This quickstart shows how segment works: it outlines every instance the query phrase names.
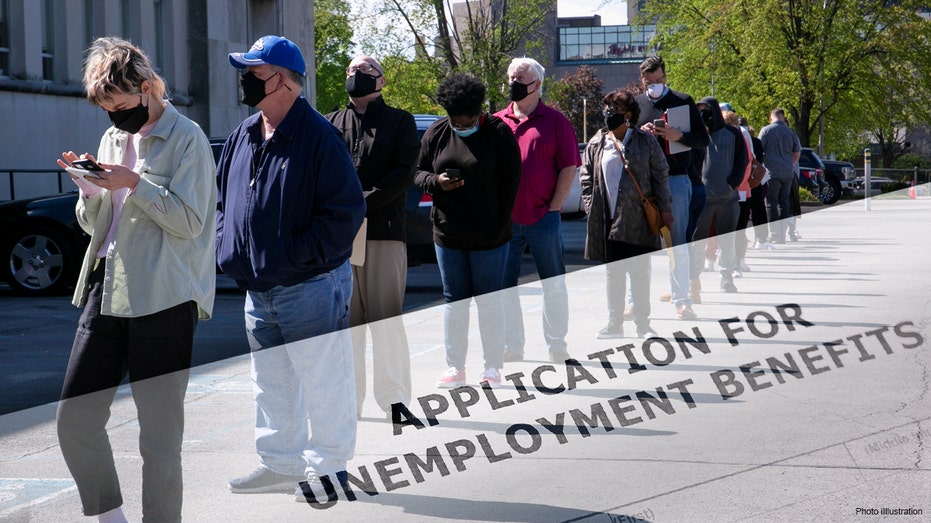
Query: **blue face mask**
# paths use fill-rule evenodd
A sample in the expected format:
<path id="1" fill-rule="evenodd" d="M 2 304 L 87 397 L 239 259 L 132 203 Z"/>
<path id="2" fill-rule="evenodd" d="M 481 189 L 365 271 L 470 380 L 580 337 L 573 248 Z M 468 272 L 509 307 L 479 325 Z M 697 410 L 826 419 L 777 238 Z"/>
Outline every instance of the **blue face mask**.
<path id="1" fill-rule="evenodd" d="M 469 129 L 465 130 L 460 130 L 452 127 L 453 132 L 459 136 L 459 137 L 464 138 L 470 136 L 479 130 L 479 125 L 477 122 L 476 125 Z"/>

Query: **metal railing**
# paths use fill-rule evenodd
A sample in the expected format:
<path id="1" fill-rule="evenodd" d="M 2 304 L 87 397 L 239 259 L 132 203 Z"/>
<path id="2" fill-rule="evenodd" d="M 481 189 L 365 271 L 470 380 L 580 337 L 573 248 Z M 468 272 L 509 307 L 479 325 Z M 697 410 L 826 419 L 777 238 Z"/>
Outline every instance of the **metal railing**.
<path id="1" fill-rule="evenodd" d="M 62 169 L 0 169 L 0 176 L 6 175 L 7 181 L 8 195 L 3 195 L 0 188 L 0 201 L 17 199 L 17 192 L 21 193 L 28 193 L 25 197 L 39 196 L 50 194 L 54 189 L 58 193 L 62 193 L 66 192 L 64 187 L 68 176 Z M 37 175 L 55 175 L 55 180 L 50 182 L 47 178 L 37 184 L 35 180 L 28 180 L 25 183 L 21 175 L 25 175 L 31 177 Z M 17 191 L 17 181 L 21 182 L 19 183 L 21 191 Z M 48 186 L 48 190 L 43 188 Z"/>
<path id="2" fill-rule="evenodd" d="M 871 167 L 871 177 L 884 177 L 897 182 L 912 183 L 919 185 L 926 183 L 931 183 L 931 169 L 921 169 L 917 168 L 909 169 L 890 169 Z M 864 176 L 864 168 L 856 168 L 856 177 L 860 177 Z"/>

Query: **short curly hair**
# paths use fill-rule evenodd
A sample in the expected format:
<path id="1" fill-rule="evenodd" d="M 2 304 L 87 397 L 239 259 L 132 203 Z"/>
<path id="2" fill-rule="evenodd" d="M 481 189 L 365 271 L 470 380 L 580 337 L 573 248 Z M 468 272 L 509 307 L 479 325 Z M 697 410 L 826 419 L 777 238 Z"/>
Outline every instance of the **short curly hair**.
<path id="1" fill-rule="evenodd" d="M 618 113 L 631 113 L 630 120 L 630 127 L 636 126 L 639 120 L 640 112 L 640 108 L 635 98 L 636 94 L 635 90 L 626 87 L 616 89 L 605 96 L 603 101 L 604 105 L 611 108 Z"/>
<path id="2" fill-rule="evenodd" d="M 83 81 L 88 101 L 97 106 L 111 101 L 114 95 L 125 94 L 138 94 L 142 92 L 142 82 L 149 81 L 152 87 L 152 95 L 159 99 L 166 98 L 166 83 L 155 71 L 147 55 L 138 47 L 127 40 L 112 36 L 97 38 L 87 51 L 87 56 L 85 61 Z"/>
<path id="3" fill-rule="evenodd" d="M 436 91 L 436 102 L 446 110 L 448 115 L 457 116 L 474 116 L 480 114 L 485 100 L 486 89 L 484 85 L 478 78 L 467 74 L 455 73 L 443 80 Z"/>

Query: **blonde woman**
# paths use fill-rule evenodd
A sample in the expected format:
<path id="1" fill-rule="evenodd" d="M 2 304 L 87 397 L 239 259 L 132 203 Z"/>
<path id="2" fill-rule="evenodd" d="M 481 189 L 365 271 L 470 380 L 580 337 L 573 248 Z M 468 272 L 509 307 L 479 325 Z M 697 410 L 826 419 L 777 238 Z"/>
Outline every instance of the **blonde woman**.
<path id="1" fill-rule="evenodd" d="M 215 220 L 216 198 L 215 167 L 207 138 L 196 124 L 182 115 L 167 101 L 165 82 L 154 71 L 144 52 L 126 40 L 109 37 L 97 39 L 88 50 L 83 81 L 89 102 L 107 112 L 113 125 L 102 136 L 96 158 L 86 153 L 81 158 L 95 160 L 106 170 L 97 177 L 74 178 L 81 191 L 75 211 L 80 225 L 91 237 L 74 295 L 74 304 L 83 308 L 72 349 L 58 410 L 58 435 L 62 453 L 78 487 L 84 513 L 101 521 L 127 521 L 121 509 L 123 501 L 106 430 L 110 406 L 117 386 L 128 376 L 138 413 L 140 453 L 142 457 L 143 521 L 180 521 L 182 492 L 181 459 L 184 399 L 197 320 L 210 318 L 215 295 Z M 59 166 L 67 168 L 80 158 L 72 151 L 63 153 Z"/>

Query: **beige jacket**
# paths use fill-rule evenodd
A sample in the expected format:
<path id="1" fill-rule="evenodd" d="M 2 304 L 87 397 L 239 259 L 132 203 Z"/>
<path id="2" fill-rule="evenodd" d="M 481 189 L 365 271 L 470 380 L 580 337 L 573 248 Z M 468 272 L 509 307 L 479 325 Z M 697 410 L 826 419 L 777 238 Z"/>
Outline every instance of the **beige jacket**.
<path id="1" fill-rule="evenodd" d="M 215 247 L 215 221 L 217 192 L 215 178 L 215 165 L 208 140 L 197 124 L 180 114 L 169 104 L 149 135 L 141 139 L 135 171 L 142 177 L 136 188 L 127 198 L 121 214 L 113 245 L 107 255 L 101 314 L 122 317 L 137 317 L 155 313 L 191 300 L 197 302 L 200 319 L 209 319 L 214 304 L 216 276 Z M 92 236 L 84 259 L 73 300 L 74 306 L 83 307 L 86 302 L 89 278 L 95 266 L 97 252 L 107 233 L 113 212 L 110 191 L 105 190 L 93 197 L 77 199 L 76 214 L 80 226 Z M 121 163 L 130 135 L 112 127 L 102 136 L 97 158 L 101 163 Z"/>

